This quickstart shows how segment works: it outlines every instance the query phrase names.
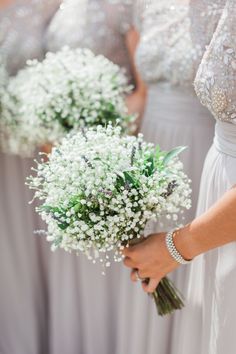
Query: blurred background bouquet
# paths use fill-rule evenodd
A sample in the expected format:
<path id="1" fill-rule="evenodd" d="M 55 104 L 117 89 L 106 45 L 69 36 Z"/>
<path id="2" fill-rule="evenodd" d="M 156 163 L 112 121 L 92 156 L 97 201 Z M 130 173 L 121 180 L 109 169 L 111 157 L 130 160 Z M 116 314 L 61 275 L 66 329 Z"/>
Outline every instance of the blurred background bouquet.
<path id="1" fill-rule="evenodd" d="M 55 143 L 72 130 L 76 131 L 82 128 L 95 126 L 99 124 L 105 127 L 110 121 L 114 125 L 120 125 L 125 133 L 132 130 L 132 123 L 136 117 L 128 115 L 124 97 L 133 88 L 127 84 L 127 80 L 121 69 L 103 56 L 95 56 L 89 49 L 78 49 L 72 50 L 66 47 L 59 52 L 47 54 L 42 63 L 34 60 L 28 62 L 26 68 L 10 79 L 4 97 L 3 103 L 2 120 L 5 127 L 5 133 L 13 144 L 9 143 L 9 151 L 25 155 L 31 154 L 36 147 Z"/>

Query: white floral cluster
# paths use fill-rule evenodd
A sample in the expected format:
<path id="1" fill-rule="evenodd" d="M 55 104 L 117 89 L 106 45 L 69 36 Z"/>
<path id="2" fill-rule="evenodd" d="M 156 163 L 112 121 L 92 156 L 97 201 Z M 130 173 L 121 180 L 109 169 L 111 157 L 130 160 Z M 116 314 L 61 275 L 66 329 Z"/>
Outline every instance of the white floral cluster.
<path id="1" fill-rule="evenodd" d="M 9 91 L 9 84 L 11 80 L 4 69 L 4 67 L 0 67 L 0 83 L 1 81 L 0 90 L 0 150 L 6 153 L 19 154 L 26 156 L 31 155 L 33 151 L 33 146 L 30 150 L 28 139 L 23 132 L 22 129 L 19 129 L 19 104 L 17 100 Z"/>
<path id="2" fill-rule="evenodd" d="M 108 257 L 107 252 L 114 250 L 141 236 L 147 222 L 152 219 L 156 220 L 163 215 L 175 218 L 177 213 L 191 206 L 189 180 L 183 171 L 183 167 L 177 156 L 181 149 L 179 148 L 167 153 L 143 141 L 142 135 L 135 137 L 121 135 L 121 127 L 107 127 L 98 126 L 94 131 L 91 127 L 85 132 L 81 132 L 63 139 L 61 145 L 54 147 L 48 161 L 38 164 L 36 177 L 29 177 L 28 185 L 36 191 L 34 196 L 42 201 L 42 205 L 37 210 L 48 225 L 47 236 L 48 241 L 52 242 L 52 249 L 62 248 L 68 251 L 74 250 L 81 251 L 95 261 L 97 254 L 102 260 Z M 119 252 L 114 252 L 115 260 Z"/>
<path id="3" fill-rule="evenodd" d="M 94 126 L 99 124 L 105 126 L 110 122 L 120 125 L 123 130 L 128 130 L 129 124 L 134 118 L 128 115 L 124 97 L 132 89 L 127 84 L 127 80 L 121 69 L 103 56 L 95 56 L 89 49 L 77 49 L 73 50 L 66 47 L 56 53 L 48 53 L 42 63 L 35 60 L 29 61 L 26 68 L 20 71 L 17 76 L 11 79 L 7 89 L 12 99 L 7 102 L 6 106 L 14 104 L 17 114 L 12 114 L 11 126 L 17 126 L 18 137 L 31 151 L 34 147 L 49 143 L 54 143 L 58 141 L 67 133 L 72 130 L 79 130 L 80 128 Z"/>
<path id="4" fill-rule="evenodd" d="M 7 74 L 3 60 L 0 55 L 0 87 L 1 91 L 2 89 L 5 85 L 7 81 L 8 76 Z"/>
<path id="5" fill-rule="evenodd" d="M 1 56 L 0 58 L 0 120 L 1 118 L 2 118 L 3 104 L 3 97 L 6 85 L 6 73 L 2 62 L 1 61 Z M 0 125 L 1 123 L 1 119 L 0 121 Z"/>

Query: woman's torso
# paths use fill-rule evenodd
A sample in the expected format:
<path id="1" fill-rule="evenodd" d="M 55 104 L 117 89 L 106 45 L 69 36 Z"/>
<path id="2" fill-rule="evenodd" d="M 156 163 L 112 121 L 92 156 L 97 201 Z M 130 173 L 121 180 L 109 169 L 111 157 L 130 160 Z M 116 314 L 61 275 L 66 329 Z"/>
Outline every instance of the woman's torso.
<path id="1" fill-rule="evenodd" d="M 194 91 L 193 83 L 197 69 L 204 52 L 201 42 L 194 44 L 191 33 L 191 23 L 189 2 L 178 0 L 164 0 L 156 1 L 152 0 L 147 2 L 140 22 L 141 38 L 137 54 L 137 65 L 148 87 L 148 95 L 146 109 L 142 127 L 142 132 L 147 140 L 160 145 L 164 150 L 169 150 L 175 146 L 184 145 L 188 147 L 181 157 L 186 172 L 192 181 L 192 190 L 193 208 L 185 216 L 187 221 L 191 221 L 195 214 L 202 168 L 207 151 L 212 143 L 214 132 L 214 122 L 209 111 L 201 105 Z M 201 146 L 199 143 L 200 136 L 202 140 Z"/>
<path id="2" fill-rule="evenodd" d="M 14 1 L 0 10 L 0 54 L 5 59 L 7 70 L 10 74 L 15 74 L 20 69 L 24 67 L 26 60 L 35 58 L 42 59 L 44 52 L 44 38 L 45 28 L 52 15 L 56 10 L 60 3 L 60 0 L 33 0 L 29 1 L 23 0 L 17 0 L 19 1 Z"/>
<path id="3" fill-rule="evenodd" d="M 214 3 L 209 0 L 202 0 L 202 8 L 198 1 L 194 0 L 149 0 L 144 2 L 143 11 L 140 22 L 141 38 L 137 54 L 137 64 L 144 80 L 149 84 L 164 81 L 168 82 L 172 85 L 189 87 L 192 86 L 199 65 L 205 50 L 206 45 L 209 44 L 212 35 L 215 29 L 221 13 L 221 8 L 220 4 L 224 0 L 216 0 Z M 197 32 L 193 30 L 195 23 L 198 23 Z"/>
<path id="4" fill-rule="evenodd" d="M 185 1 L 177 0 L 163 0 L 157 1 L 153 0 L 149 0 L 144 7 L 140 25 L 141 33 L 141 38 L 137 53 L 137 65 L 146 83 L 151 84 L 162 81 L 166 81 L 173 85 L 191 85 L 193 81 L 196 69 L 196 63 L 199 62 L 202 55 L 202 50 L 199 45 L 193 46 L 190 34 L 189 4 Z"/>
<path id="5" fill-rule="evenodd" d="M 236 3 L 232 0 L 221 0 L 219 7 L 221 14 L 218 24 L 211 41 L 206 51 L 198 71 L 195 82 L 195 86 L 196 92 L 203 105 L 206 106 L 215 118 L 217 122 L 214 141 L 214 146 L 219 152 L 236 158 L 236 20 Z M 212 0 L 208 0 L 209 3 L 214 4 Z M 204 0 L 199 1 L 201 4 Z"/>
<path id="6" fill-rule="evenodd" d="M 125 68 L 130 79 L 131 75 L 131 66 L 127 49 L 125 43 L 125 35 L 132 25 L 133 21 L 134 1 L 88 0 L 65 0 L 62 4 L 59 10 L 52 21 L 48 31 L 47 42 L 48 50 L 56 51 L 65 45 L 72 47 L 85 47 L 90 49 L 96 54 L 101 54 L 120 66 Z"/>

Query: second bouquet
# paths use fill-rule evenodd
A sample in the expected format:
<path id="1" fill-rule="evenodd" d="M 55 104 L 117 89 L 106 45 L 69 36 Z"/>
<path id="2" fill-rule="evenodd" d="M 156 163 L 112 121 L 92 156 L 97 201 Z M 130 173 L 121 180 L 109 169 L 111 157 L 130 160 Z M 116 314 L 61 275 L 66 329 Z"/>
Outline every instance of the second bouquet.
<path id="1" fill-rule="evenodd" d="M 5 133 L 9 133 L 9 141 L 13 142 L 9 148 L 10 152 L 27 155 L 37 147 L 47 144 L 53 144 L 57 142 L 70 131 L 100 125 L 105 126 L 110 122 L 114 125 L 120 125 L 123 131 L 128 131 L 134 118 L 128 115 L 124 97 L 131 91 L 132 87 L 127 84 L 127 80 L 121 69 L 103 56 L 95 56 L 89 49 L 70 49 L 66 47 L 56 53 L 48 53 L 42 63 L 35 60 L 29 61 L 26 67 L 18 73 L 16 77 L 10 78 L 4 101 L 4 110 L 2 116 L 5 126 Z"/>

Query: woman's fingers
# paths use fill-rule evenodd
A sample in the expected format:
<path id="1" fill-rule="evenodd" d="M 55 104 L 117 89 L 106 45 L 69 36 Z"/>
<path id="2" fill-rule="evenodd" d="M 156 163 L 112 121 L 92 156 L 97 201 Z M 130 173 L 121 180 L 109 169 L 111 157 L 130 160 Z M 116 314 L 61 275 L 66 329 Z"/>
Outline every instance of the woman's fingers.
<path id="1" fill-rule="evenodd" d="M 134 261 L 129 257 L 125 257 L 123 261 L 125 266 L 129 268 L 137 268 L 137 263 Z"/>
<path id="2" fill-rule="evenodd" d="M 158 279 L 147 279 L 141 282 L 144 291 L 148 293 L 153 293 L 156 289 L 158 285 L 160 280 Z M 142 278 L 138 270 L 136 269 L 132 269 L 131 274 L 131 280 L 134 282 L 136 282 L 140 279 L 138 278 L 142 279 Z"/>
<path id="3" fill-rule="evenodd" d="M 148 293 L 153 293 L 156 289 L 158 285 L 160 280 L 158 279 L 149 279 L 149 281 L 147 282 L 143 282 L 142 285 L 144 291 Z"/>
<path id="4" fill-rule="evenodd" d="M 136 269 L 132 269 L 130 276 L 132 281 L 136 282 L 137 281 L 146 281 L 147 278 L 146 273 L 141 271 L 142 270 Z"/>
<path id="5" fill-rule="evenodd" d="M 137 270 L 136 269 L 132 269 L 131 273 L 130 274 L 131 279 L 133 282 L 137 282 L 138 280 L 137 274 Z"/>
<path id="6" fill-rule="evenodd" d="M 122 252 L 125 257 L 132 257 L 133 253 L 134 254 L 136 247 L 136 245 L 132 246 L 124 247 L 124 250 L 123 248 Z"/>
<path id="7" fill-rule="evenodd" d="M 147 239 L 143 238 L 139 238 L 138 241 L 135 242 L 131 240 L 129 245 L 128 246 L 123 248 L 122 251 L 122 252 L 124 256 L 132 258 L 132 257 L 136 252 L 142 244 Z"/>

